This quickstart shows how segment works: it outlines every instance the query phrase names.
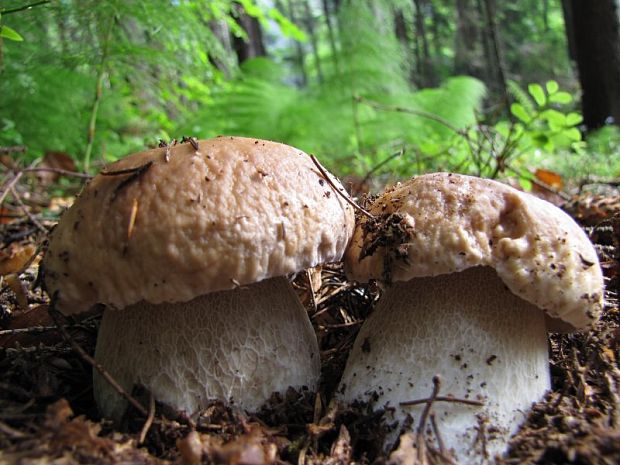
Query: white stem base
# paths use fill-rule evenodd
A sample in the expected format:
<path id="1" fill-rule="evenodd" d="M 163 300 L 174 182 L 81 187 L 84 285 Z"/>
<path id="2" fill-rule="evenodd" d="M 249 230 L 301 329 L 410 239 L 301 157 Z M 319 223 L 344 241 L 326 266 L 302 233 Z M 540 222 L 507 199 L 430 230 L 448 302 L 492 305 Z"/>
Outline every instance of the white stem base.
<path id="1" fill-rule="evenodd" d="M 361 329 L 351 353 L 338 392 L 341 400 L 348 402 L 358 399 L 369 400 L 374 392 L 378 395 L 375 405 L 379 408 L 387 405 L 395 409 L 394 416 L 401 426 L 409 413 L 413 418 L 412 430 L 417 428 L 424 405 L 404 407 L 399 402 L 429 398 L 433 390 L 432 377 L 437 374 L 442 378 L 440 396 L 451 395 L 458 398 L 484 401 L 484 407 L 437 401 L 433 405 L 439 432 L 447 450 L 452 449 L 459 464 L 473 464 L 503 452 L 508 438 L 518 427 L 532 403 L 541 399 L 550 386 L 548 363 L 548 348 L 544 312 L 512 294 L 490 268 L 473 268 L 463 272 L 396 283 L 385 292 L 373 313 Z M 479 433 L 479 419 L 486 418 L 484 441 Z M 398 438 L 394 434 L 387 447 Z M 424 431 L 431 431 L 428 424 Z"/>
<path id="2" fill-rule="evenodd" d="M 320 371 L 319 351 L 316 336 L 305 311 L 287 280 L 283 277 L 270 279 L 234 290 L 218 292 L 199 297 L 189 302 L 157 305 L 140 303 L 119 311 L 105 310 L 100 328 L 95 357 L 128 393 L 136 383 L 145 386 L 156 399 L 190 415 L 200 411 L 210 400 L 217 399 L 231 402 L 244 409 L 255 412 L 275 392 L 284 392 L 288 387 L 316 389 Z M 95 371 L 94 380 L 95 399 L 103 416 L 119 421 L 126 407 L 126 401 Z"/>

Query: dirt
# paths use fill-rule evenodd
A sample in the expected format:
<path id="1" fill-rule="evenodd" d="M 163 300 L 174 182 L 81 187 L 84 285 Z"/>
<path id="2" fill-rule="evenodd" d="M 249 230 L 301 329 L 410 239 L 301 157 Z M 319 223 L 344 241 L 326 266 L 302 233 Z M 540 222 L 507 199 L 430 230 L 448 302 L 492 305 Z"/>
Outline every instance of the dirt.
<path id="1" fill-rule="evenodd" d="M 289 391 L 273 397 L 268 405 L 254 416 L 215 401 L 197 419 L 187 419 L 155 403 L 146 416 L 132 409 L 119 429 L 99 417 L 92 396 L 92 367 L 61 335 L 48 315 L 48 298 L 37 285 L 36 272 L 38 249 L 55 220 L 47 216 L 45 197 L 33 184 L 23 183 L 20 191 L 31 216 L 27 216 L 10 200 L 4 201 L 10 217 L 0 217 L 0 260 L 14 260 L 26 246 L 35 253 L 32 263 L 5 262 L 12 266 L 26 267 L 3 277 L 0 298 L 0 464 L 26 464 L 199 463 L 259 465 L 288 463 L 317 464 L 387 463 L 391 465 L 454 463 L 430 443 L 412 433 L 404 436 L 394 451 L 385 454 L 381 446 L 384 437 L 393 427 L 384 411 L 374 411 L 365 403 L 345 407 L 332 401 L 353 339 L 381 293 L 376 286 L 349 283 L 338 263 L 298 274 L 293 283 L 316 329 L 322 356 L 322 376 L 319 393 Z M 583 224 L 597 245 L 607 282 L 608 296 L 603 318 L 591 331 L 577 334 L 554 334 L 550 337 L 552 389 L 543 401 L 536 403 L 499 464 L 620 464 L 620 314 L 616 300 L 619 284 L 620 208 L 603 214 L 596 210 L 597 222 Z M 64 322 L 71 339 L 89 354 L 94 352 L 101 308 Z M 143 405 L 149 406 L 149 396 L 138 389 L 131 394 Z M 578 210 L 577 220 L 594 217 Z M 581 204 L 575 199 L 570 207 Z"/>

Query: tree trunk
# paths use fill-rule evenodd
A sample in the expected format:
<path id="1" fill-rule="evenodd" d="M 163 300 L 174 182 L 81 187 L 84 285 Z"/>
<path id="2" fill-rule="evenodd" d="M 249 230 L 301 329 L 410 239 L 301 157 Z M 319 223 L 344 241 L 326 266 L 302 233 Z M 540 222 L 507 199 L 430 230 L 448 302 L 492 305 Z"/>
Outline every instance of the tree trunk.
<path id="1" fill-rule="evenodd" d="M 298 69 L 300 73 L 300 84 L 303 88 L 307 85 L 308 81 L 308 76 L 305 64 L 305 55 L 302 44 L 299 41 L 295 40 L 295 60 L 297 63 Z M 291 22 L 298 24 L 294 2 L 294 0 L 288 0 L 287 7 L 288 5 L 288 16 Z M 282 8 L 278 8 L 282 11 L 284 11 Z"/>
<path id="2" fill-rule="evenodd" d="M 303 0 L 305 19 L 304 23 L 309 36 L 317 72 L 317 75 L 319 83 L 323 82 L 324 78 L 321 65 L 321 59 L 319 53 L 318 44 L 318 40 L 315 32 L 314 23 L 314 17 L 312 13 L 310 5 L 308 0 Z"/>
<path id="3" fill-rule="evenodd" d="M 419 42 L 417 43 L 421 46 L 420 55 L 421 62 L 419 67 L 420 69 L 421 75 L 419 79 L 423 87 L 430 87 L 436 84 L 433 67 L 431 61 L 427 35 L 425 26 L 424 15 L 425 10 L 422 4 L 422 0 L 413 0 L 415 11 L 415 21 L 416 35 Z"/>
<path id="4" fill-rule="evenodd" d="M 212 20 L 205 23 L 206 25 L 217 39 L 221 46 L 221 54 L 217 56 L 209 53 L 209 61 L 227 77 L 231 77 L 234 66 L 234 54 L 233 43 L 230 29 L 225 20 L 221 20 Z"/>
<path id="5" fill-rule="evenodd" d="M 484 80 L 486 76 L 481 72 L 480 61 L 478 57 L 477 43 L 478 41 L 478 29 L 479 19 L 475 8 L 473 8 L 472 0 L 456 0 L 456 9 L 457 13 L 456 24 L 456 32 L 454 50 L 455 50 L 454 63 L 454 72 L 457 74 L 463 74 L 480 78 Z"/>
<path id="6" fill-rule="evenodd" d="M 562 0 L 570 55 L 576 64 L 582 91 L 582 107 L 584 122 L 589 131 L 611 122 L 620 126 L 620 28 L 618 16 L 618 7 L 615 0 L 598 0 L 594 1 L 578 0 Z"/>
<path id="7" fill-rule="evenodd" d="M 322 5 L 324 17 L 327 28 L 332 57 L 334 64 L 335 69 L 337 74 L 340 74 L 340 69 L 338 53 L 334 28 L 332 24 L 332 14 L 329 7 L 328 0 L 322 0 Z"/>
<path id="8" fill-rule="evenodd" d="M 490 48 L 490 52 L 495 63 L 496 71 L 496 78 L 497 90 L 506 109 L 508 108 L 509 100 L 506 81 L 505 68 L 503 61 L 503 56 L 501 50 L 498 27 L 496 20 L 496 5 L 495 0 L 484 0 L 485 17 L 488 34 Z"/>
<path id="9" fill-rule="evenodd" d="M 236 15 L 236 22 L 246 31 L 247 39 L 237 37 L 233 37 L 233 44 L 238 60 L 239 65 L 249 59 L 261 56 L 266 56 L 266 50 L 263 39 L 262 30 L 257 19 L 247 14 L 241 4 L 235 3 Z"/>

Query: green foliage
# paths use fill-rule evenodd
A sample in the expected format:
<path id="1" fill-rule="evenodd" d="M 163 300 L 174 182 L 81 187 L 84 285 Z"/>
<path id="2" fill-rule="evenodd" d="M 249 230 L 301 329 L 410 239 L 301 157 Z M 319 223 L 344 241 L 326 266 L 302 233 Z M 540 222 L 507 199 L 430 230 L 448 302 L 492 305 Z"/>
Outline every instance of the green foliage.
<path id="1" fill-rule="evenodd" d="M 286 18 L 286 12 L 252 1 L 212 0 L 160 2 L 65 0 L 18 12 L 10 21 L 24 41 L 3 46 L 0 59 L 0 145 L 27 144 L 30 160 L 49 150 L 65 151 L 81 161 L 92 147 L 94 161 L 105 162 L 165 139 L 187 135 L 237 134 L 283 141 L 318 155 L 335 171 L 363 176 L 377 166 L 398 178 L 425 171 L 448 170 L 494 177 L 536 166 L 570 166 L 575 159 L 592 161 L 579 164 L 582 168 L 612 166 L 607 154 L 614 152 L 605 141 L 614 140 L 615 133 L 603 132 L 586 145 L 578 129 L 582 116 L 572 110 L 573 96 L 566 89 L 566 80 L 521 86 L 516 80 L 507 83 L 513 101 L 508 120 L 485 114 L 482 108 L 490 102 L 484 83 L 471 77 L 451 77 L 454 54 L 455 14 L 452 1 L 440 0 L 426 3 L 424 20 L 434 58 L 433 67 L 443 83 L 435 88 L 413 89 L 411 71 L 415 69 L 415 53 L 397 40 L 392 19 L 395 9 L 401 9 L 412 35 L 415 17 L 412 1 L 386 0 L 375 2 L 341 2 L 338 17 L 333 19 L 335 43 L 330 43 L 324 18 L 314 18 L 319 43 L 318 54 L 304 56 L 309 85 L 300 87 L 299 67 L 291 65 L 290 54 L 296 52 L 293 41 L 301 41 L 301 49 L 310 50 L 307 30 Z M 529 50 L 507 47 L 506 60 L 512 65 L 510 76 L 553 75 L 564 68 L 561 15 L 556 5 L 543 15 L 539 1 L 526 0 L 535 15 L 527 16 L 523 6 L 499 5 L 498 22 L 507 44 L 510 37 L 529 37 L 528 47 L 540 47 L 558 58 L 553 65 L 520 56 Z M 272 58 L 251 59 L 238 68 L 236 58 L 212 26 L 221 23 L 236 37 L 247 37 L 234 15 L 240 4 L 266 28 L 276 24 L 278 40 L 288 40 L 286 50 L 275 52 Z M 0 16 L 2 37 L 16 39 L 4 24 L 6 18 Z M 89 139 L 89 121 L 94 121 L 94 139 Z M 546 44 L 531 45 L 534 38 Z M 319 80 L 318 61 L 323 69 Z"/>
<path id="2" fill-rule="evenodd" d="M 323 82 L 304 88 L 295 88 L 285 83 L 286 67 L 261 57 L 244 63 L 241 75 L 212 94 L 213 101 L 181 125 L 181 132 L 205 135 L 226 134 L 241 134 L 283 141 L 320 156 L 326 163 L 340 172 L 363 175 L 374 166 L 384 161 L 397 149 L 410 149 L 446 138 L 451 133 L 445 126 L 423 116 L 414 116 L 398 111 L 399 106 L 413 108 L 422 113 L 429 112 L 457 127 L 462 127 L 475 121 L 475 110 L 480 106 L 485 90 L 480 81 L 465 77 L 448 79 L 440 88 L 413 91 L 408 81 L 398 43 L 387 31 L 392 26 L 379 23 L 371 7 L 361 2 L 353 2 L 341 10 L 339 22 L 350 34 L 343 38 L 342 51 L 338 57 L 339 68 L 327 68 Z M 392 163 L 387 167 L 402 176 L 409 176 L 417 170 L 412 163 Z M 377 35 L 376 31 L 383 29 L 386 33 Z"/>

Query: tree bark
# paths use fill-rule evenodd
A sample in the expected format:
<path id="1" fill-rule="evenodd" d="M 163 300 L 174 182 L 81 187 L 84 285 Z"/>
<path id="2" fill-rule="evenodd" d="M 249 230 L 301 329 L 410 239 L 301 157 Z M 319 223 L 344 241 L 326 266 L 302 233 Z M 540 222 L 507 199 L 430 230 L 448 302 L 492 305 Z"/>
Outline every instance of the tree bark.
<path id="1" fill-rule="evenodd" d="M 303 88 L 307 85 L 308 81 L 308 76 L 305 64 L 305 55 L 302 44 L 299 41 L 295 40 L 295 60 L 297 63 L 300 74 L 300 84 Z M 287 7 L 288 5 L 288 15 L 291 22 L 298 24 L 294 2 L 294 0 L 288 0 Z M 281 8 L 278 8 L 282 11 L 285 11 Z"/>
<path id="2" fill-rule="evenodd" d="M 337 74 L 340 74 L 340 67 L 339 63 L 338 50 L 336 42 L 336 36 L 332 22 L 332 14 L 329 7 L 328 0 L 322 0 L 322 7 L 325 21 L 327 28 L 332 57 L 334 64 L 335 69 Z"/>
<path id="3" fill-rule="evenodd" d="M 314 17 L 312 13 L 310 5 L 308 0 L 303 0 L 305 19 L 304 23 L 309 36 L 317 72 L 317 75 L 319 83 L 322 83 L 324 79 L 321 63 L 321 59 L 319 54 L 318 41 L 315 31 L 314 24 Z"/>
<path id="4" fill-rule="evenodd" d="M 485 16 L 491 54 L 495 62 L 496 70 L 496 80 L 497 90 L 506 109 L 508 108 L 509 100 L 506 81 L 505 68 L 503 61 L 503 57 L 500 44 L 499 33 L 496 18 L 496 5 L 495 0 L 484 0 Z"/>
<path id="5" fill-rule="evenodd" d="M 419 51 L 420 64 L 419 68 L 421 73 L 419 79 L 423 87 L 430 87 L 436 85 L 433 66 L 431 61 L 429 47 L 424 18 L 424 9 L 422 4 L 422 0 L 413 0 L 415 12 L 415 26 L 418 43 L 421 48 Z"/>
<path id="6" fill-rule="evenodd" d="M 474 8 L 471 0 L 456 0 L 456 9 L 457 13 L 456 22 L 456 32 L 454 50 L 455 50 L 454 61 L 454 70 L 456 74 L 463 74 L 484 79 L 486 76 L 481 72 L 478 55 L 477 45 L 479 33 L 479 20 L 476 9 Z"/>
<path id="7" fill-rule="evenodd" d="M 610 122 L 620 126 L 620 28 L 618 16 L 618 7 L 615 0 L 563 0 L 563 8 L 571 58 L 575 61 L 582 90 L 581 102 L 585 126 L 590 130 L 598 128 Z"/>
<path id="8" fill-rule="evenodd" d="M 242 4 L 235 4 L 236 14 L 236 20 L 241 27 L 246 31 L 247 39 L 237 37 L 233 37 L 233 44 L 238 60 L 239 65 L 249 59 L 261 56 L 266 56 L 266 49 L 264 44 L 261 26 L 257 19 L 248 15 L 245 11 Z"/>

